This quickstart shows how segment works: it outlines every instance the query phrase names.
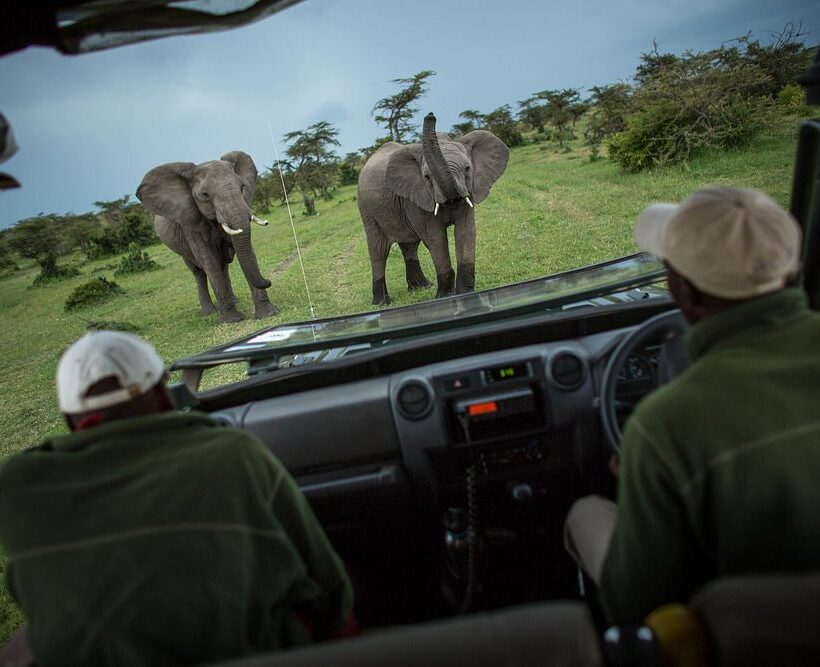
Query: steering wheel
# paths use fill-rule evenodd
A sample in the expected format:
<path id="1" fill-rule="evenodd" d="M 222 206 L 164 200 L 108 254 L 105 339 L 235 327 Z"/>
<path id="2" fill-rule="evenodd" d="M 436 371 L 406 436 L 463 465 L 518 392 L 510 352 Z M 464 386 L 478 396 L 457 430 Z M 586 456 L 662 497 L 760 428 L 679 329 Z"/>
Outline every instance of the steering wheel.
<path id="1" fill-rule="evenodd" d="M 601 419 L 605 440 L 614 454 L 619 454 L 622 441 L 622 430 L 617 416 L 618 409 L 633 408 L 632 404 L 617 400 L 616 395 L 619 375 L 627 361 L 638 350 L 655 339 L 663 341 L 658 370 L 652 390 L 668 382 L 681 373 L 688 365 L 683 344 L 683 335 L 689 327 L 681 311 L 676 309 L 653 316 L 623 338 L 609 358 L 604 369 L 601 386 L 600 407 Z"/>

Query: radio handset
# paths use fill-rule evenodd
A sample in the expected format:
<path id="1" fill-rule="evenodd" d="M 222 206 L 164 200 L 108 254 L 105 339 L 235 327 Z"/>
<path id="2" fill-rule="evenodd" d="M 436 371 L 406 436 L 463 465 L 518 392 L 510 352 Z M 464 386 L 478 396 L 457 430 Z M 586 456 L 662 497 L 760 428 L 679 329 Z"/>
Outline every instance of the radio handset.
<path id="1" fill-rule="evenodd" d="M 475 593 L 476 579 L 478 540 L 477 534 L 478 528 L 478 503 L 476 485 L 476 478 L 477 472 L 475 458 L 470 437 L 468 407 L 464 404 L 459 404 L 456 409 L 456 414 L 464 434 L 468 451 L 469 463 L 465 471 L 465 487 L 467 503 L 467 572 L 464 599 L 456 614 L 461 615 L 467 612 L 472 604 Z"/>

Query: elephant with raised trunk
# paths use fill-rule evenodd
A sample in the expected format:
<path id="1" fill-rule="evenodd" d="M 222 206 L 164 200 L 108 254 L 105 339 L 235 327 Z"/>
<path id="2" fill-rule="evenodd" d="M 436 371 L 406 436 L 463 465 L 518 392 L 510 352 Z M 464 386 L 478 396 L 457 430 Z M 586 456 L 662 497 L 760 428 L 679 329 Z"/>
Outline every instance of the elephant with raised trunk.
<path id="1" fill-rule="evenodd" d="M 251 241 L 251 223 L 268 224 L 254 216 L 249 206 L 255 191 L 257 169 L 250 156 L 240 151 L 232 151 L 215 160 L 200 164 L 177 162 L 163 164 L 147 172 L 136 193 L 145 208 L 155 215 L 154 225 L 160 239 L 172 250 L 181 256 L 196 280 L 201 312 L 204 316 L 218 310 L 220 322 L 235 322 L 244 318 L 235 305 L 237 300 L 231 285 L 228 268 L 235 254 L 250 288 L 256 319 L 274 315 L 278 311 L 270 302 L 266 290 L 272 284 L 261 273 Z M 216 300 L 216 307 L 211 299 L 207 283 L 212 287 Z"/>
<path id="2" fill-rule="evenodd" d="M 394 142 L 386 142 L 367 161 L 359 177 L 357 200 L 367 239 L 373 278 L 373 305 L 390 304 L 390 299 L 385 280 L 385 267 L 390 247 L 397 241 L 404 257 L 408 290 L 431 286 L 423 273 L 418 258 L 418 243 L 424 243 L 431 255 L 437 275 L 437 297 L 473 291 L 475 282 L 475 206 L 487 197 L 491 187 L 505 170 L 509 155 L 508 147 L 490 131 L 476 130 L 454 140 L 445 134 L 437 134 L 435 130 L 436 117 L 431 113 L 425 117 L 421 144 L 404 145 Z M 448 245 L 447 228 L 454 225 L 458 274 L 453 272 Z"/>

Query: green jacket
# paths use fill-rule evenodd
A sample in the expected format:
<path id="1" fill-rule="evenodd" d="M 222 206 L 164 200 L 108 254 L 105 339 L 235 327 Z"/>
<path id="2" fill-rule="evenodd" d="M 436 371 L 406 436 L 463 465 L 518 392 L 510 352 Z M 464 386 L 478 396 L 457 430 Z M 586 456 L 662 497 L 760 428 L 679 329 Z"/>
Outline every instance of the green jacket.
<path id="1" fill-rule="evenodd" d="M 72 664 L 162 665 L 211 661 L 310 642 L 306 621 L 317 637 L 335 632 L 351 614 L 352 590 L 343 566 L 294 481 L 260 441 L 248 433 L 220 426 L 202 414 L 165 413 L 113 422 L 65 436 L 56 437 L 10 458 L 0 469 L 0 536 L 7 553 L 7 586 L 29 621 L 29 641 L 39 665 Z"/>
<path id="2" fill-rule="evenodd" d="M 687 341 L 692 364 L 678 379 L 648 396 L 637 408 L 624 430 L 616 528 L 602 571 L 601 598 L 610 620 L 622 623 L 638 623 L 657 606 L 671 602 L 684 602 L 706 581 L 727 574 L 820 569 L 820 315 L 808 310 L 803 291 L 791 288 L 735 306 L 700 322 L 690 330 Z"/>

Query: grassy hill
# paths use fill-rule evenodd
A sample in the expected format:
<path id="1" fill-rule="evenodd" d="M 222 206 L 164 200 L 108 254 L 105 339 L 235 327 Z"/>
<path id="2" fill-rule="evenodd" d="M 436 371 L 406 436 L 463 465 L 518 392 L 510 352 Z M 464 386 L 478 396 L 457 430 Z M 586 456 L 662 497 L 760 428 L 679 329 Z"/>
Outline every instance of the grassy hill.
<path id="1" fill-rule="evenodd" d="M 570 153 L 558 152 L 552 143 L 532 144 L 513 150 L 507 170 L 484 203 L 477 207 L 476 289 L 481 289 L 540 276 L 633 252 L 632 225 L 641 208 L 654 201 L 678 201 L 697 188 L 714 182 L 764 189 L 783 205 L 787 204 L 795 148 L 796 120 L 785 122 L 747 149 L 700 157 L 688 165 L 635 175 L 624 174 L 606 160 L 590 163 L 578 142 Z M 114 278 L 126 292 L 109 303 L 70 313 L 63 312 L 64 300 L 76 286 L 96 276 L 113 277 L 112 258 L 82 264 L 82 275 L 47 287 L 31 287 L 38 270 L 34 265 L 0 281 L 0 313 L 7 332 L 0 342 L 0 383 L 4 396 L 0 410 L 0 459 L 33 443 L 45 435 L 64 429 L 54 394 L 54 373 L 61 352 L 85 331 L 88 321 L 116 321 L 134 324 L 168 362 L 277 323 L 309 319 L 309 311 L 287 211 L 280 207 L 257 214 L 270 220 L 269 228 L 253 228 L 256 250 L 264 273 L 272 280 L 271 299 L 281 310 L 275 318 L 219 325 L 215 316 L 199 317 L 194 280 L 177 256 L 160 244 L 147 250 L 162 268 L 152 272 Z M 310 291 L 319 317 L 370 310 L 371 278 L 365 240 L 355 201 L 355 186 L 340 188 L 331 202 L 317 202 L 318 216 L 305 219 L 295 205 L 295 222 Z M 394 246 L 388 265 L 387 282 L 395 306 L 434 297 L 435 288 L 407 294 L 400 251 Z M 0 589 L 0 643 L 21 619 Z M 230 269 L 242 312 L 252 313 L 249 295 L 237 264 Z M 431 281 L 436 276 L 427 253 L 421 248 L 422 266 Z"/>

